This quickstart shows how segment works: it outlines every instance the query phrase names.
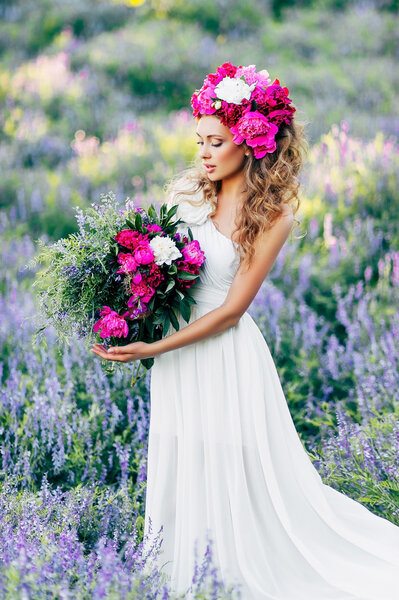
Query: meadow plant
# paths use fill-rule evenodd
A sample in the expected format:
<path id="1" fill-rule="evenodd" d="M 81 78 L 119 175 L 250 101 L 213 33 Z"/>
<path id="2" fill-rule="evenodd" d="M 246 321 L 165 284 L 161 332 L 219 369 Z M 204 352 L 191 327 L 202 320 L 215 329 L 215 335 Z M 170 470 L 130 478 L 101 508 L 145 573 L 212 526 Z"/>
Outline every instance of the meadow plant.
<path id="1" fill-rule="evenodd" d="M 20 492 L 10 484 L 4 484 L 0 495 L 0 595 L 6 600 L 21 598 L 37 599 L 47 597 L 86 600 L 114 599 L 139 600 L 180 600 L 187 597 L 194 599 L 239 599 L 234 586 L 225 587 L 213 562 L 212 550 L 209 544 L 202 560 L 195 555 L 192 591 L 190 596 L 174 593 L 167 574 L 156 566 L 156 560 L 162 547 L 161 531 L 157 533 L 150 548 L 141 540 L 134 519 L 135 514 L 128 493 L 122 489 L 116 494 L 100 494 L 96 488 L 89 487 L 63 492 L 58 488 L 51 488 L 45 478 L 37 493 Z"/>
<path id="2" fill-rule="evenodd" d="M 40 102 L 46 104 L 58 95 L 65 95 L 69 100 L 74 101 L 78 100 L 83 94 L 82 83 L 82 78 L 71 72 L 69 65 L 69 57 L 67 52 L 61 52 L 52 56 L 41 55 L 32 61 L 24 64 L 12 75 L 9 84 L 9 93 L 12 98 L 17 99 L 29 95 L 40 100 Z"/>
<path id="3" fill-rule="evenodd" d="M 354 5 L 334 13 L 319 9 L 288 9 L 279 23 L 273 21 L 264 2 L 248 7 L 236 2 L 222 24 L 211 6 L 169 4 L 154 15 L 151 2 L 136 7 L 105 3 L 46 1 L 27 6 L 20 2 L 2 5 L 0 91 L 4 106 L 0 143 L 2 174 L 0 185 L 0 358 L 0 597 L 10 600 L 21 598 L 177 600 L 165 574 L 154 564 L 163 536 L 157 535 L 149 553 L 144 552 L 144 526 L 151 371 L 131 390 L 129 368 L 106 372 L 71 329 L 65 331 L 70 344 L 60 343 L 51 325 L 36 338 L 38 303 L 32 291 L 33 274 L 39 267 L 34 239 L 56 240 L 85 227 L 85 209 L 111 188 L 119 199 L 134 194 L 143 208 L 151 201 L 164 202 L 164 181 L 194 158 L 196 140 L 186 101 L 202 73 L 225 60 L 264 67 L 264 55 L 281 65 L 281 79 L 287 81 L 311 133 L 312 146 L 307 167 L 301 175 L 303 195 L 299 216 L 307 236 L 287 242 L 249 310 L 269 344 L 298 433 L 324 482 L 364 504 L 373 512 L 399 525 L 398 421 L 399 357 L 399 230 L 397 225 L 399 164 L 398 125 L 394 61 L 395 33 L 391 15 L 372 6 Z M 213 547 L 210 540 L 203 558 L 196 556 L 190 599 L 239 598 L 239 592 L 224 587 L 212 560 Z M 103 231 L 109 233 L 119 222 L 104 215 Z M 60 325 L 65 306 L 59 298 Z M 23 269 L 29 259 L 33 269 Z"/>

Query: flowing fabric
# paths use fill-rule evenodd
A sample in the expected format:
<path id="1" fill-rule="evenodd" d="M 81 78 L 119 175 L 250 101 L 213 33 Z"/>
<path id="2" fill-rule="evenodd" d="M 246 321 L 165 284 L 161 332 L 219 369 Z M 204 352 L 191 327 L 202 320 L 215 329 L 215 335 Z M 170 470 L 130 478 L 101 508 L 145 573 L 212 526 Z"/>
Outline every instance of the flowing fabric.
<path id="1" fill-rule="evenodd" d="M 151 403 L 146 500 L 145 535 L 149 535 L 149 519 L 154 533 L 163 527 L 161 562 L 175 592 L 183 593 L 189 590 L 194 569 L 194 547 L 200 557 L 205 550 L 207 534 L 211 534 L 214 560 L 226 584 L 240 584 L 242 600 L 399 600 L 399 527 L 371 512 L 359 503 L 323 483 L 304 448 L 294 426 L 274 363 L 265 339 L 249 313 L 245 312 L 236 326 L 204 340 L 157 356 L 151 371 Z M 193 305 L 190 323 L 220 305 L 226 296 L 238 266 L 238 255 L 234 243 L 220 232 L 209 217 L 199 224 L 190 224 L 191 230 L 207 256 L 200 278 L 192 290 L 197 303 Z M 188 324 L 179 316 L 181 329 Z M 166 335 L 174 333 L 172 326 Z"/>

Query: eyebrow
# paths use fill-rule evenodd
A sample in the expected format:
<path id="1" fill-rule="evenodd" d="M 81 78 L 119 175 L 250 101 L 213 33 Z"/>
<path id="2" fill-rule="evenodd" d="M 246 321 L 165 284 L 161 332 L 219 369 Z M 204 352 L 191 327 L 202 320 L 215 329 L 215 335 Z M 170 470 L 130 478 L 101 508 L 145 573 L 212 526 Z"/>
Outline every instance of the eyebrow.
<path id="1" fill-rule="evenodd" d="M 207 138 L 216 137 L 223 139 L 223 136 L 216 134 L 211 134 L 206 136 Z M 199 135 L 197 131 L 196 134 L 196 135 L 200 137 L 203 137 Z"/>

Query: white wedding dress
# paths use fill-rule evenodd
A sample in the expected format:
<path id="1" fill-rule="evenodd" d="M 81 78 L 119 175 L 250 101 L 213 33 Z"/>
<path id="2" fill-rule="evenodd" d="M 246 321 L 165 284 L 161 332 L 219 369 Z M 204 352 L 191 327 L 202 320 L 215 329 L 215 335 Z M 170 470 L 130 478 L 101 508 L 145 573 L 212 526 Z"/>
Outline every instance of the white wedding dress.
<path id="1" fill-rule="evenodd" d="M 239 583 L 242 600 L 399 600 L 399 527 L 371 512 L 362 505 L 323 483 L 305 450 L 294 426 L 273 360 L 265 339 L 249 313 L 245 312 L 236 326 L 199 342 L 156 356 L 151 373 L 151 409 L 148 454 L 148 473 L 146 494 L 145 535 L 149 535 L 149 519 L 154 534 L 163 526 L 160 566 L 171 578 L 171 589 L 180 594 L 189 589 L 194 570 L 194 543 L 200 560 L 206 548 L 206 535 L 211 534 L 214 561 L 226 585 Z M 234 243 L 220 232 L 209 217 L 210 203 L 194 209 L 183 200 L 177 213 L 190 227 L 206 256 L 200 277 L 193 289 L 197 304 L 193 305 L 190 323 L 222 304 L 238 267 L 238 257 Z M 179 316 L 180 327 L 188 324 Z M 174 333 L 172 326 L 166 335 Z"/>

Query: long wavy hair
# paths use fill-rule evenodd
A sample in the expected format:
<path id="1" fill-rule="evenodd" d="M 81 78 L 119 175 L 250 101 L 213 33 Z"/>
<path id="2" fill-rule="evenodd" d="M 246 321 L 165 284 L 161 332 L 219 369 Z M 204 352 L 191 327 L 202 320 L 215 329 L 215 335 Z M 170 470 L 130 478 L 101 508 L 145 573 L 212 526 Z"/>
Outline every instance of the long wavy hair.
<path id="1" fill-rule="evenodd" d="M 243 143 L 249 156 L 244 156 L 245 197 L 241 209 L 236 216 L 235 226 L 232 237 L 237 243 L 241 264 L 249 268 L 253 260 L 255 240 L 272 226 L 282 213 L 284 204 L 291 205 L 294 216 L 293 229 L 301 224 L 295 215 L 300 205 L 299 191 L 300 185 L 298 174 L 303 165 L 309 150 L 309 145 L 305 135 L 306 123 L 297 123 L 294 118 L 290 124 L 281 126 L 276 136 L 276 150 L 260 159 L 254 157 L 252 148 Z M 213 210 L 208 217 L 212 217 L 216 213 L 217 196 L 221 189 L 221 181 L 212 181 L 208 178 L 198 156 L 191 164 L 168 182 L 165 187 L 165 194 L 174 196 L 174 203 L 178 203 L 182 196 L 194 206 L 200 206 L 207 201 L 212 204 Z M 196 120 L 200 120 L 201 114 Z"/>

